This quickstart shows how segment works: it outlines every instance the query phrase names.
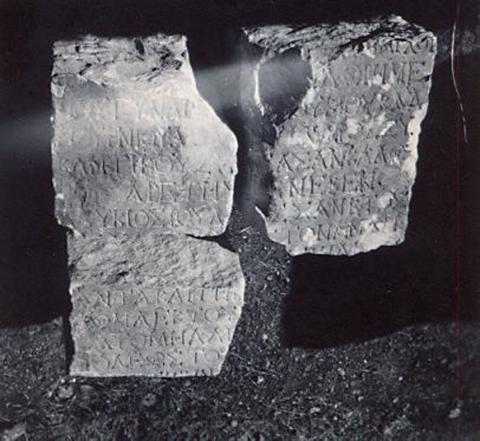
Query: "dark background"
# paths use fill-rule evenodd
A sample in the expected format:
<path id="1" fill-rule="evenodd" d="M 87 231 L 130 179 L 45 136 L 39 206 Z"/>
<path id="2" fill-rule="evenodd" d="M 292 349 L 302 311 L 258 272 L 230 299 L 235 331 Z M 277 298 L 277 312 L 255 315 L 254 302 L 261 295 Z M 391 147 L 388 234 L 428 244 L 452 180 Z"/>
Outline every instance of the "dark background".
<path id="1" fill-rule="evenodd" d="M 222 1 L 82 1 L 60 0 L 16 1 L 0 0 L 0 328 L 0 429 L 8 430 L 25 421 L 29 439 L 213 439 L 326 439 L 480 439 L 480 339 L 478 320 L 480 316 L 480 227 L 478 89 L 478 1 L 412 0 Z M 201 93 L 235 132 L 240 142 L 235 208 L 228 230 L 218 241 L 239 253 L 247 282 L 246 305 L 221 376 L 215 379 L 157 380 L 138 379 L 74 380 L 66 377 L 65 346 L 71 350 L 68 331 L 64 342 L 59 317 L 69 317 L 68 273 L 64 230 L 56 224 L 53 214 L 50 144 L 52 42 L 89 33 L 110 36 L 139 36 L 159 32 L 187 34 L 191 60 Z M 437 33 L 440 43 L 427 117 L 423 123 L 419 146 L 418 174 L 413 193 L 406 243 L 353 257 L 311 256 L 290 258 L 281 247 L 269 241 L 246 190 L 249 172 L 242 121 L 232 83 L 238 64 L 234 47 L 240 26 L 276 23 L 334 23 L 340 20 L 358 20 L 392 12 Z M 450 59 L 450 34 L 457 21 L 457 57 Z M 455 91 L 452 71 L 456 78 L 460 100 Z"/>

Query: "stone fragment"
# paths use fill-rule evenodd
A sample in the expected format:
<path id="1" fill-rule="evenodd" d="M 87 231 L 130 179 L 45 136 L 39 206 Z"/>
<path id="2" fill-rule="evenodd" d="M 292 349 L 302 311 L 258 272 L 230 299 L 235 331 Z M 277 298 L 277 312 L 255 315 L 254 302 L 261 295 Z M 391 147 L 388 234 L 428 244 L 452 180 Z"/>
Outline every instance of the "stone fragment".
<path id="1" fill-rule="evenodd" d="M 61 224 L 81 233 L 159 230 L 168 233 L 208 236 L 221 234 L 225 229 L 232 206 L 237 144 L 235 137 L 198 92 L 188 57 L 185 37 L 160 35 L 134 39 L 86 37 L 75 41 L 57 42 L 54 47 L 54 62 L 51 86 L 54 106 L 53 169 L 56 194 L 56 215 Z"/>
<path id="2" fill-rule="evenodd" d="M 75 352 L 70 369 L 72 375 L 97 376 L 118 376 L 129 375 L 162 376 L 215 375 L 219 372 L 241 312 L 244 282 L 237 256 L 214 243 L 192 238 L 185 235 L 208 236 L 224 233 L 232 205 L 237 145 L 235 137 L 197 92 L 184 37 L 159 35 L 134 39 L 111 39 L 89 36 L 77 41 L 56 43 L 51 87 L 54 105 L 53 166 L 57 220 L 70 229 L 68 244 L 72 303 L 71 326 Z"/>
<path id="3" fill-rule="evenodd" d="M 132 375 L 169 377 L 218 374 L 228 349 L 243 303 L 244 280 L 237 255 L 210 241 L 183 236 L 163 235 L 154 231 L 145 234 L 95 237 L 83 237 L 69 234 L 68 247 L 71 265 L 71 294 L 73 306 L 71 326 L 75 352 L 70 371 L 71 375 L 92 376 L 121 376 Z"/>
<path id="4" fill-rule="evenodd" d="M 416 174 L 417 148 L 421 123 L 426 114 L 437 40 L 433 34 L 394 16 L 364 23 L 297 27 L 279 25 L 244 30 L 242 50 L 245 57 L 241 78 L 241 102 L 248 118 L 250 151 L 263 152 L 262 161 L 258 161 L 258 152 L 251 155 L 258 169 L 263 169 L 264 192 L 268 193 L 268 199 L 257 203 L 264 214 L 269 238 L 286 246 L 291 255 L 307 253 L 342 255 L 351 255 L 402 242 L 407 228 L 409 203 Z"/>

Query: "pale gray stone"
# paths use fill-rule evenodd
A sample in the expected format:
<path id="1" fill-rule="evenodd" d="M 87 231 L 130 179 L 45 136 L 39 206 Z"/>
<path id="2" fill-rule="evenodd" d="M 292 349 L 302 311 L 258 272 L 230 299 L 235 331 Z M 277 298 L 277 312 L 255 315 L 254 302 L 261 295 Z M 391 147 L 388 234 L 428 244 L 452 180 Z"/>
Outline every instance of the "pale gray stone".
<path id="1" fill-rule="evenodd" d="M 232 207 L 237 145 L 235 137 L 198 92 L 188 57 L 185 37 L 160 35 L 131 39 L 122 38 L 114 39 L 89 36 L 75 41 L 57 42 L 54 47 L 54 62 L 51 86 L 54 106 L 53 171 L 56 194 L 56 214 L 60 224 L 82 233 L 158 230 L 175 234 L 182 233 L 205 237 L 223 233 Z"/>
<path id="2" fill-rule="evenodd" d="M 198 93 L 188 58 L 185 37 L 157 35 L 138 39 L 111 39 L 88 36 L 77 41 L 55 43 L 52 91 L 54 105 L 53 170 L 56 195 L 56 213 L 59 223 L 69 228 L 68 248 L 73 310 L 70 318 L 75 351 L 70 374 L 86 376 L 115 376 L 134 375 L 163 377 L 219 374 L 243 305 L 244 280 L 237 256 L 214 243 L 185 236 L 209 236 L 224 233 L 232 206 L 237 144 L 235 137 Z"/>
<path id="3" fill-rule="evenodd" d="M 416 174 L 417 148 L 421 124 L 426 114 L 437 40 L 433 34 L 396 16 L 362 23 L 299 27 L 278 25 L 244 30 L 241 101 L 248 117 L 250 148 L 262 151 L 269 199 L 261 206 L 270 239 L 285 245 L 291 255 L 307 253 L 342 255 L 351 255 L 402 242 L 407 228 L 409 203 Z"/>
<path id="4" fill-rule="evenodd" d="M 168 377 L 202 375 L 215 375 L 219 373 L 241 313 L 245 283 L 237 255 L 210 241 L 182 236 L 164 235 L 154 232 L 136 235 L 85 237 L 70 234 L 68 240 L 71 271 L 71 294 L 73 306 L 71 326 L 75 352 L 70 371 L 71 375 L 90 376 L 121 376 L 130 375 Z"/>

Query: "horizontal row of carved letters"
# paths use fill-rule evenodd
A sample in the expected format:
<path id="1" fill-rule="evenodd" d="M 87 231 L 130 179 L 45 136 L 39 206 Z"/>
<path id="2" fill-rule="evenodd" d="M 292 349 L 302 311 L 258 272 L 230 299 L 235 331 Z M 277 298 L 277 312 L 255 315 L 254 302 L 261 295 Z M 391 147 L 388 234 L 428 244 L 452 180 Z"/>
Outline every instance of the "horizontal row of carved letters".
<path id="1" fill-rule="evenodd" d="M 208 202 L 216 202 L 224 200 L 229 200 L 233 186 L 231 182 L 217 179 L 205 180 L 189 180 L 187 174 L 178 180 L 146 179 L 130 182 L 126 179 L 120 181 L 115 188 L 114 195 L 117 202 L 125 202 L 124 206 L 143 204 L 160 204 L 164 206 L 181 203 L 189 203 L 195 207 L 199 207 Z M 80 199 L 82 203 L 103 203 L 110 199 L 109 193 L 101 188 L 89 188 L 84 190 Z"/>
<path id="2" fill-rule="evenodd" d="M 102 123 L 87 120 L 81 120 L 82 124 L 80 128 L 76 128 L 74 123 L 62 130 L 60 141 L 62 146 L 73 147 L 87 147 L 100 151 L 120 153 L 124 152 L 130 155 L 123 155 L 123 161 L 129 161 L 132 169 L 136 171 L 145 166 L 141 160 L 153 161 L 157 157 L 145 158 L 137 152 L 149 152 L 165 157 L 162 159 L 171 161 L 170 170 L 176 169 L 183 172 L 183 166 L 175 156 L 181 146 L 186 145 L 186 137 L 180 126 L 170 125 L 164 129 L 157 127 L 137 127 L 134 122 L 128 121 L 119 127 L 115 125 L 102 127 Z M 165 172 L 165 165 L 153 164 Z M 114 164 L 110 163 L 109 169 L 114 171 Z"/>
<path id="3" fill-rule="evenodd" d="M 208 349 L 195 349 L 185 353 L 174 349 L 170 351 L 157 351 L 147 354 L 140 350 L 128 353 L 110 350 L 97 354 L 91 354 L 84 352 L 77 355 L 77 362 L 81 368 L 86 371 L 93 370 L 99 372 L 109 371 L 122 372 L 131 372 L 141 368 L 143 373 L 145 369 L 152 369 L 152 373 L 162 376 L 166 375 L 170 376 L 191 375 L 213 375 L 214 371 L 210 366 L 213 364 L 218 364 L 224 357 L 224 353 L 209 347 Z M 184 370 L 180 369 L 184 366 Z"/>
<path id="4" fill-rule="evenodd" d="M 124 229 L 153 228 L 155 229 L 162 228 L 166 229 L 199 224 L 213 226 L 223 225 L 224 222 L 222 214 L 215 206 L 206 204 L 199 207 L 186 207 L 181 209 L 165 207 L 159 208 L 114 208 L 103 210 L 94 210 L 92 213 L 92 222 L 97 225 L 107 229 L 121 230 Z"/>
<path id="5" fill-rule="evenodd" d="M 221 319 L 214 320 L 213 313 L 214 309 L 210 309 L 209 322 L 205 318 L 208 313 L 195 311 L 188 314 L 184 311 L 171 312 L 164 316 L 163 312 L 156 310 L 113 312 L 109 314 L 98 312 L 91 315 L 85 315 L 82 320 L 87 329 L 94 333 L 102 329 L 102 335 L 110 328 L 112 332 L 118 327 L 124 332 L 133 331 L 131 335 L 137 335 L 141 329 L 153 337 L 150 341 L 162 346 L 200 346 L 215 343 L 224 343 L 228 341 L 234 328 L 227 327 L 228 320 L 233 327 L 236 320 L 233 316 L 229 319 L 229 315 L 223 315 Z M 199 321 L 190 323 L 191 316 Z"/>
<path id="6" fill-rule="evenodd" d="M 161 288 L 143 288 L 138 286 L 115 290 L 111 289 L 102 290 L 98 290 L 93 287 L 88 290 L 88 294 L 82 290 L 75 290 L 75 296 L 83 302 L 94 308 L 115 308 L 129 306 L 143 306 L 148 307 L 184 305 L 186 306 L 199 304 L 204 305 L 205 309 L 212 307 L 220 308 L 230 305 L 232 301 L 236 301 L 240 300 L 236 291 L 232 290 L 233 280 L 228 285 L 219 287 L 201 287 L 178 285 L 173 285 L 169 287 L 164 286 Z"/>
<path id="7" fill-rule="evenodd" d="M 423 81 L 425 77 L 425 72 L 428 67 L 428 63 L 423 57 L 417 60 L 407 59 L 401 60 L 373 61 L 366 55 L 358 56 L 356 62 L 352 64 L 352 57 L 348 56 L 346 65 L 343 65 L 341 58 L 337 63 L 333 63 L 331 67 L 326 67 L 321 74 L 316 80 L 317 85 L 321 87 L 333 87 L 337 88 L 346 85 L 350 87 L 379 85 L 378 86 L 389 84 L 395 87 L 402 85 L 409 85 L 413 83 Z"/>
<path id="8" fill-rule="evenodd" d="M 387 54 L 404 55 L 411 55 L 429 53 L 435 53 L 435 41 L 430 35 L 425 35 L 413 40 L 401 38 L 390 38 L 382 40 L 378 40 L 371 42 L 366 41 L 362 43 L 365 48 L 372 51 L 377 55 Z"/>
<path id="9" fill-rule="evenodd" d="M 192 117 L 195 103 L 189 99 L 170 96 L 166 94 L 160 95 L 154 89 L 150 95 L 138 97 L 138 91 L 130 91 L 131 96 L 114 98 L 104 98 L 90 97 L 86 99 L 81 90 L 66 98 L 70 101 L 69 112 L 73 117 L 95 121 L 101 120 L 105 121 L 140 121 L 145 120 L 150 121 L 153 119 L 158 122 L 173 120 Z"/>
<path id="10" fill-rule="evenodd" d="M 304 240 L 305 237 L 314 238 L 319 240 L 327 246 L 341 244 L 342 240 L 346 241 L 351 238 L 355 238 L 360 236 L 366 232 L 381 232 L 383 222 L 379 221 L 359 222 L 352 222 L 348 224 L 328 225 L 330 224 L 316 224 L 312 222 L 305 221 L 298 225 L 293 225 L 288 228 L 287 235 L 289 244 Z M 401 216 L 391 219 L 391 232 L 402 231 L 401 225 L 406 222 Z"/>

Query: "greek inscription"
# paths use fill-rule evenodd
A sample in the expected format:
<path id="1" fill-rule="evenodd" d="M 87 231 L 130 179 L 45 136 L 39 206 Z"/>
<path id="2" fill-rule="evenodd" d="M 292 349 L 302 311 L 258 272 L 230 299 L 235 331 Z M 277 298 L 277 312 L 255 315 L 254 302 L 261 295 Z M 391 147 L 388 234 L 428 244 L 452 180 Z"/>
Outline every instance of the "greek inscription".
<path id="1" fill-rule="evenodd" d="M 196 239 L 191 236 L 215 236 L 225 231 L 232 206 L 237 144 L 233 134 L 197 91 L 184 36 L 159 34 L 135 39 L 86 36 L 75 41 L 55 43 L 52 78 L 53 118 L 52 159 L 57 220 L 68 229 L 68 249 L 71 293 L 73 309 L 70 318 L 75 351 L 70 369 L 70 375 L 95 376 L 168 376 L 215 375 L 219 373 L 239 317 L 243 299 L 244 282 L 237 255 L 212 242 Z"/>
<path id="2" fill-rule="evenodd" d="M 372 250 L 384 245 L 396 245 L 404 241 L 410 195 L 416 173 L 417 148 L 422 120 L 426 112 L 436 46 L 434 35 L 397 17 L 389 17 L 384 22 L 348 23 L 338 24 L 330 30 L 327 26 L 301 28 L 301 32 L 293 28 L 254 28 L 244 30 L 247 41 L 263 53 L 258 62 L 246 63 L 244 71 L 245 90 L 256 91 L 271 88 L 271 79 L 262 74 L 265 66 L 276 67 L 271 61 L 288 49 L 297 48 L 301 54 L 298 60 L 305 68 L 297 80 L 306 87 L 292 105 L 293 111 L 283 121 L 277 118 L 275 105 L 266 105 L 264 97 L 253 94 L 243 100 L 254 125 L 264 127 L 264 133 L 250 135 L 252 146 L 263 145 L 269 168 L 265 181 L 270 183 L 268 205 L 264 217 L 270 238 L 284 245 L 292 255 L 307 253 L 351 255 Z M 295 99 L 295 93 L 286 92 L 291 100 Z M 280 82 L 276 88 L 288 87 Z"/>
<path id="3" fill-rule="evenodd" d="M 358 60 L 357 64 L 349 64 L 345 70 L 340 63 L 331 68 L 325 68 L 318 81 L 318 86 L 324 88 L 332 88 L 337 89 L 342 86 L 358 87 L 365 86 L 380 86 L 389 84 L 393 84 L 406 86 L 412 82 L 421 81 L 426 75 L 425 73 L 428 68 L 426 60 L 422 59 L 413 61 L 407 59 L 396 61 L 389 60 L 384 62 L 380 61 L 366 61 L 358 55 Z"/>

